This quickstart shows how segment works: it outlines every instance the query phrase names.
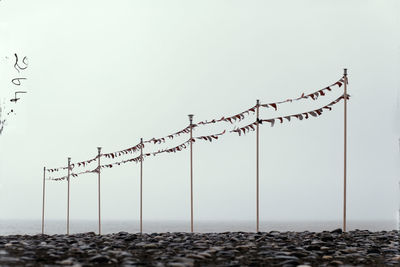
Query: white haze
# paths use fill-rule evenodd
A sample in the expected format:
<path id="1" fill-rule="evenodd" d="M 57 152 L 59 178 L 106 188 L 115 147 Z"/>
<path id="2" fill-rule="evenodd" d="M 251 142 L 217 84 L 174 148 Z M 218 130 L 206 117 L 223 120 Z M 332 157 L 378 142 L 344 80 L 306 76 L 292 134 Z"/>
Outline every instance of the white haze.
<path id="1" fill-rule="evenodd" d="M 7 123 L 0 138 L 0 219 L 39 219 L 41 215 L 43 167 L 66 166 L 68 156 L 74 162 L 94 158 L 100 145 L 106 153 L 136 145 L 141 138 L 161 137 L 188 126 L 187 114 L 194 113 L 195 122 L 235 114 L 255 105 L 257 98 L 263 103 L 297 97 L 303 92 L 312 92 L 339 80 L 346 66 L 349 73 L 348 136 L 348 220 L 396 220 L 399 189 L 399 106 L 400 70 L 399 1 L 320 1 L 314 0 L 286 1 L 99 1 L 1 0 L 0 5 L 0 97 L 7 109 L 14 108 L 17 114 L 7 116 Z M 260 127 L 260 220 L 341 220 L 343 199 L 343 102 L 318 118 Z M 194 144 L 194 220 L 255 220 L 255 132 L 242 137 L 230 133 L 212 144 L 199 141 Z M 144 163 L 144 198 L 143 215 L 145 220 L 190 220 L 189 150 L 178 153 L 149 158 Z M 104 219 L 139 219 L 139 167 L 135 163 L 102 171 L 102 215 Z M 71 220 L 97 218 L 97 176 L 89 173 L 73 179 L 71 185 Z M 47 182 L 46 219 L 64 219 L 66 214 L 67 187 L 65 182 Z M 326 104 L 340 96 L 342 91 L 336 90 L 315 101 L 304 100 L 294 104 L 281 105 L 279 111 L 262 110 L 261 118 L 309 110 Z M 27 92 L 16 105 L 10 102 L 16 87 L 9 82 L 15 77 L 13 53 L 29 57 L 29 68 L 23 73 L 28 79 L 22 86 Z M 220 132 L 225 127 L 232 129 L 231 125 L 221 123 L 194 132 L 196 136 Z M 165 145 L 145 148 L 158 149 L 187 140 L 186 136 Z M 253 121 L 252 117 L 238 125 Z"/>

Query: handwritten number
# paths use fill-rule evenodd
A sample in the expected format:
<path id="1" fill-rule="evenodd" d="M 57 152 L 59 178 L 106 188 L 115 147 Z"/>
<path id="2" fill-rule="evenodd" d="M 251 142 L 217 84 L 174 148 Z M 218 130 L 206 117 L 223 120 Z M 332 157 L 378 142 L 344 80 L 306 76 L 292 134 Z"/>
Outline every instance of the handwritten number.
<path id="1" fill-rule="evenodd" d="M 26 55 L 22 60 L 22 63 L 26 65 L 23 67 L 19 65 L 18 60 L 19 62 L 18 56 L 15 52 L 14 57 L 15 55 L 15 62 L 14 67 L 19 73 L 20 71 L 21 70 L 25 70 L 28 66 L 27 59 Z"/>
<path id="2" fill-rule="evenodd" d="M 21 84 L 21 80 L 25 80 L 28 78 L 13 78 L 11 82 L 15 85 L 20 86 Z"/>
<path id="3" fill-rule="evenodd" d="M 26 66 L 25 68 L 27 68 L 28 64 L 27 62 L 27 58 L 25 55 L 22 61 Z"/>

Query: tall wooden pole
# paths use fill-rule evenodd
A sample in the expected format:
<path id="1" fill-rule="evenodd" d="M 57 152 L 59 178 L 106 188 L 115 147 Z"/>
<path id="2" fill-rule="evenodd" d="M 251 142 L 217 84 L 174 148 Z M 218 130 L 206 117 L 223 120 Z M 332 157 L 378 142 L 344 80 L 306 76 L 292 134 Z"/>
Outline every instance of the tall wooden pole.
<path id="1" fill-rule="evenodd" d="M 192 137 L 193 119 L 193 114 L 189 114 L 190 128 L 190 178 L 191 196 L 191 231 L 193 234 L 193 144 Z"/>
<path id="2" fill-rule="evenodd" d="M 44 233 L 44 218 L 45 202 L 45 179 L 46 167 L 44 167 L 43 170 L 43 191 L 42 208 L 42 236 Z"/>
<path id="3" fill-rule="evenodd" d="M 68 186 L 67 203 L 67 235 L 69 235 L 69 223 L 70 207 L 70 163 L 71 159 L 72 158 L 68 157 L 68 169 L 67 180 Z"/>
<path id="4" fill-rule="evenodd" d="M 259 231 L 259 100 L 257 100 L 256 103 L 256 114 L 257 118 L 256 131 L 256 229 L 258 233 Z"/>
<path id="5" fill-rule="evenodd" d="M 98 151 L 98 231 L 100 236 L 101 234 L 101 199 L 100 176 L 101 170 L 100 165 L 101 147 L 97 147 Z"/>
<path id="6" fill-rule="evenodd" d="M 347 69 L 344 69 L 344 188 L 343 217 L 343 230 L 345 233 L 346 229 L 346 211 L 347 185 Z"/>
<path id="7" fill-rule="evenodd" d="M 143 138 L 140 139 L 141 147 L 140 145 L 141 149 L 140 166 L 140 232 L 141 234 L 143 230 L 142 226 L 142 209 L 143 205 L 142 191 L 143 187 L 142 187 L 143 167 Z"/>

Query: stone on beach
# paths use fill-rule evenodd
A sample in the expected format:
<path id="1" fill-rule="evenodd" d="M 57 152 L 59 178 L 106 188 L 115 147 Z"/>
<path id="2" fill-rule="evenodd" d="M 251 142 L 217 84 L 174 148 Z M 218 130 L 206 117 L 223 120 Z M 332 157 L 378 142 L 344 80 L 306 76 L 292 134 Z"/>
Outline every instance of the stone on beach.
<path id="1" fill-rule="evenodd" d="M 123 232 L 99 236 L 92 232 L 72 235 L 26 235 L 0 236 L 0 266 L 56 265 L 71 266 L 114 266 L 118 265 L 127 266 L 147 265 L 156 266 L 255 266 L 265 265 L 286 266 L 355 266 L 359 265 L 400 266 L 399 238 L 398 231 L 390 231 L 372 232 L 364 230 L 345 232 L 338 229 L 330 232 L 326 231 L 320 233 L 308 232 L 262 232 L 256 233 L 236 232 L 214 233 L 203 234 L 199 233 L 170 233 L 134 234 Z"/>

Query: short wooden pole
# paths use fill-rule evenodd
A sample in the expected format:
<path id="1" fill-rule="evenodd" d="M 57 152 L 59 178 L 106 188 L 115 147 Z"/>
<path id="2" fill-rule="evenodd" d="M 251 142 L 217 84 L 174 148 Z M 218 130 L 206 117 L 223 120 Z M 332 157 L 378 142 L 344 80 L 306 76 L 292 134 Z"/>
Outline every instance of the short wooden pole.
<path id="1" fill-rule="evenodd" d="M 43 170 L 43 188 L 42 192 L 43 190 L 42 203 L 42 236 L 44 233 L 44 221 L 45 205 L 45 179 L 46 167 L 44 167 Z"/>
<path id="2" fill-rule="evenodd" d="M 257 121 L 256 128 L 256 231 L 259 232 L 259 100 L 257 100 L 256 103 L 256 117 Z"/>
<path id="3" fill-rule="evenodd" d="M 71 159 L 72 158 L 68 157 L 68 167 L 67 182 L 68 186 L 67 203 L 67 235 L 69 235 L 70 215 L 70 175 L 71 167 L 70 165 Z"/>
<path id="4" fill-rule="evenodd" d="M 98 187 L 98 231 L 100 236 L 101 234 L 101 192 L 100 181 L 101 167 L 100 163 L 101 151 L 101 147 L 97 147 L 98 151 Z"/>
<path id="5" fill-rule="evenodd" d="M 194 229 L 193 231 L 193 143 L 192 139 L 193 137 L 192 133 L 193 123 L 193 114 L 189 114 L 190 128 L 190 181 L 191 199 L 191 232 L 193 233 Z"/>
<path id="6" fill-rule="evenodd" d="M 344 69 L 344 187 L 343 216 L 343 231 L 346 232 L 346 223 L 347 217 L 346 219 L 347 205 L 347 154 L 347 69 Z"/>
<path id="7" fill-rule="evenodd" d="M 143 189 L 142 176 L 143 178 L 143 138 L 141 138 L 140 141 L 141 152 L 140 161 L 140 232 L 141 234 L 143 230 L 142 217 L 143 199 L 142 195 Z"/>

